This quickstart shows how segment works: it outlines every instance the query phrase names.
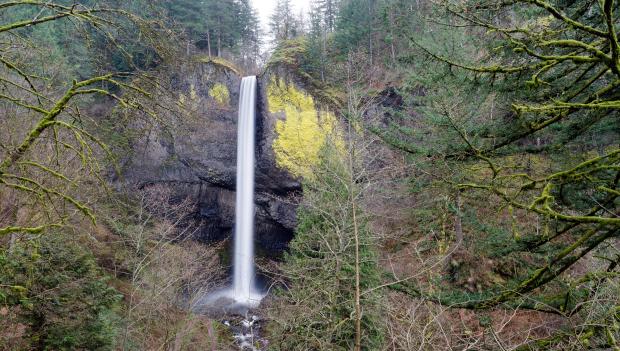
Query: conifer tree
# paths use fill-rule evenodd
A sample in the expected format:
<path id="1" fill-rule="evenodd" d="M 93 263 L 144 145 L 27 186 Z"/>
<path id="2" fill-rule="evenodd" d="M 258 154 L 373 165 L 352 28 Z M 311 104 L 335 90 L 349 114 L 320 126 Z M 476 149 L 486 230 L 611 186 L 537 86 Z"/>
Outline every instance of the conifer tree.
<path id="1" fill-rule="evenodd" d="M 300 30 L 298 21 L 295 17 L 292 5 L 290 0 L 278 0 L 274 12 L 270 18 L 270 24 L 271 33 L 274 38 L 274 42 L 277 43 L 293 38 L 300 34 Z"/>
<path id="2" fill-rule="evenodd" d="M 255 47 L 254 49 L 260 46 L 260 33 L 258 23 L 258 16 L 248 0 L 206 0 L 202 1 L 181 0 L 163 3 L 172 22 L 185 29 L 190 40 L 210 54 L 221 56 L 224 49 L 237 53 L 241 48 Z"/>
<path id="3" fill-rule="evenodd" d="M 365 46 L 371 65 L 373 61 L 374 41 L 374 36 L 376 17 L 377 0 L 344 0 L 341 5 L 336 28 L 337 28 L 335 38 L 337 46 L 344 56 L 352 49 Z"/>
<path id="4" fill-rule="evenodd" d="M 335 30 L 336 23 L 340 1 L 336 0 L 317 0 L 317 8 L 322 16 L 325 26 L 326 31 L 331 32 Z"/>

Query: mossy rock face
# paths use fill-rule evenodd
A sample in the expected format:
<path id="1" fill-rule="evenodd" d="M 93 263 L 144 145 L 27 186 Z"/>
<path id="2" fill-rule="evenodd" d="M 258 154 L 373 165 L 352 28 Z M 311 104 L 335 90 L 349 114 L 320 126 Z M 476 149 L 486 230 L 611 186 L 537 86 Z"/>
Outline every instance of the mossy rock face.
<path id="1" fill-rule="evenodd" d="M 302 37 L 283 42 L 275 50 L 261 76 L 262 91 L 265 103 L 264 112 L 270 116 L 265 119 L 273 133 L 270 143 L 277 166 L 300 178 L 313 176 L 313 167 L 318 161 L 320 149 L 329 138 L 338 147 L 344 147 L 340 124 L 336 116 L 343 106 L 343 93 L 317 79 L 304 70 L 308 47 L 306 39 Z"/>
<path id="2" fill-rule="evenodd" d="M 275 128 L 276 136 L 272 144 L 278 166 L 290 171 L 293 175 L 308 178 L 313 177 L 313 167 L 318 164 L 320 150 L 329 138 L 334 138 L 338 145 L 343 145 L 342 139 L 339 135 L 337 119 L 333 113 L 316 105 L 312 96 L 299 89 L 293 83 L 287 83 L 284 79 L 273 76 L 270 80 L 267 89 L 267 95 L 269 112 L 273 114 L 281 114 L 284 118 L 276 121 Z"/>
<path id="3" fill-rule="evenodd" d="M 206 241 L 221 240 L 231 236 L 234 228 L 234 210 L 239 89 L 242 72 L 229 62 L 218 58 L 196 57 L 186 64 L 169 68 L 170 86 L 177 94 L 174 102 L 183 108 L 176 116 L 169 116 L 170 125 L 155 130 L 135 148 L 137 152 L 128 166 L 127 181 L 136 184 L 165 184 L 173 189 L 176 199 L 191 197 L 197 201 L 196 217 L 201 223 L 199 238 Z M 290 47 L 283 58 L 272 60 L 268 69 L 259 79 L 256 125 L 256 225 L 257 247 L 268 253 L 281 252 L 292 237 L 297 224 L 295 198 L 301 195 L 301 178 L 312 176 L 312 167 L 318 160 L 319 150 L 328 138 L 337 136 L 339 128 L 335 112 L 341 104 L 336 93 L 296 67 L 305 49 L 303 40 Z"/>
<path id="4" fill-rule="evenodd" d="M 325 109 L 336 111 L 340 110 L 343 106 L 343 102 L 345 99 L 345 94 L 334 87 L 330 86 L 316 78 L 303 69 L 305 65 L 305 61 L 308 56 L 308 45 L 307 40 L 303 37 L 297 38 L 282 42 L 274 51 L 273 55 L 268 62 L 262 76 L 269 77 L 273 75 L 284 79 L 288 82 L 293 82 L 312 97 L 315 103 Z"/>

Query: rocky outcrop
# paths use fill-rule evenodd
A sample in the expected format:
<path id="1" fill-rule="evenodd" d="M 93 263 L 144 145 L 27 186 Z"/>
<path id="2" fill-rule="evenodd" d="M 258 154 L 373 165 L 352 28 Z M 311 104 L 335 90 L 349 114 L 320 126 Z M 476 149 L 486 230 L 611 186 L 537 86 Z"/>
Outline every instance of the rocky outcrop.
<path id="1" fill-rule="evenodd" d="M 234 226 L 237 125 L 237 110 L 239 95 L 240 76 L 231 65 L 222 62 L 206 60 L 197 60 L 182 67 L 176 67 L 170 77 L 170 87 L 177 95 L 175 103 L 183 107 L 172 112 L 168 119 L 175 122 L 160 126 L 138 140 L 135 153 L 125 167 L 125 179 L 140 186 L 152 184 L 164 184 L 174 189 L 175 195 L 179 198 L 191 197 L 197 204 L 195 219 L 200 222 L 200 231 L 197 236 L 201 240 L 207 241 L 220 240 L 231 236 Z M 265 85 L 259 83 L 259 96 L 257 116 L 256 177 L 256 239 L 258 248 L 273 254 L 281 252 L 292 237 L 296 223 L 296 203 L 302 188 L 299 181 L 286 171 L 277 167 L 272 146 L 275 135 L 274 127 L 276 117 L 268 113 L 265 102 Z"/>

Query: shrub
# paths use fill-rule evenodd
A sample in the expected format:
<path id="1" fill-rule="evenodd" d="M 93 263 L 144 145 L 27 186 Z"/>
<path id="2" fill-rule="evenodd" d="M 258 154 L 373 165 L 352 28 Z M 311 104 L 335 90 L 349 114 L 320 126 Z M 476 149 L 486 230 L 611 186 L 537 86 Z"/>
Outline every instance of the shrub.
<path id="1" fill-rule="evenodd" d="M 48 236 L 17 244 L 9 251 L 0 252 L 0 305 L 19 310 L 19 322 L 29 326 L 32 346 L 46 350 L 72 350 L 77 349 L 100 350 L 111 350 L 114 346 L 114 341 L 120 318 L 116 313 L 121 297 L 117 291 L 108 285 L 108 278 L 97 265 L 92 254 L 66 236 L 56 233 Z"/>

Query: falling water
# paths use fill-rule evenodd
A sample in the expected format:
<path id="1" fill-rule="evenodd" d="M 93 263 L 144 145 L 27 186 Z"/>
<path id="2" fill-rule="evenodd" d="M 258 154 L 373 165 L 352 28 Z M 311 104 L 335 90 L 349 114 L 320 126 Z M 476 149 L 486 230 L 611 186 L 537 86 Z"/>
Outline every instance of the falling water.
<path id="1" fill-rule="evenodd" d="M 256 76 L 249 76 L 242 79 L 240 90 L 238 122 L 237 157 L 235 230 L 234 241 L 233 279 L 232 287 L 212 292 L 198 299 L 194 308 L 198 310 L 202 308 L 222 309 L 228 312 L 236 311 L 239 313 L 258 306 L 265 294 L 256 287 L 254 267 L 254 193 L 255 139 L 256 91 Z"/>
<path id="2" fill-rule="evenodd" d="M 242 79 L 240 90 L 238 126 L 237 153 L 236 196 L 236 211 L 234 245 L 233 288 L 232 286 L 233 299 L 238 303 L 249 305 L 259 304 L 261 297 L 255 292 L 254 257 L 253 237 L 254 233 L 254 185 L 255 131 L 256 87 L 256 76 L 249 76 Z"/>

